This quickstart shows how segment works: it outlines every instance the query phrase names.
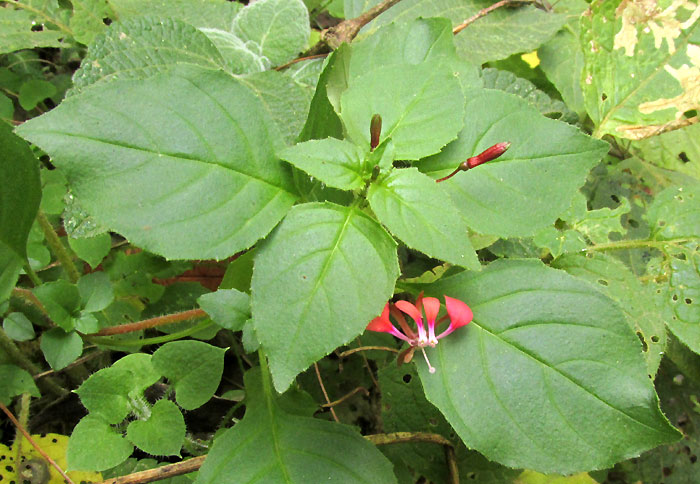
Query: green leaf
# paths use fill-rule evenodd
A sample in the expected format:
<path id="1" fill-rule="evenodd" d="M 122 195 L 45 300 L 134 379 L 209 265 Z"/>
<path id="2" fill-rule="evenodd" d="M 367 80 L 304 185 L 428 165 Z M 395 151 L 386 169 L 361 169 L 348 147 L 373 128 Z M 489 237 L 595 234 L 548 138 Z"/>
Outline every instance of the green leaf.
<path id="1" fill-rule="evenodd" d="M 528 5 L 517 8 L 497 9 L 472 24 L 455 36 L 455 42 L 458 54 L 467 60 L 476 64 L 481 64 L 489 61 L 507 58 L 513 54 L 532 51 L 552 36 L 566 22 L 566 16 L 546 11 Z M 476 0 L 404 0 L 381 15 L 366 28 L 366 33 L 371 33 L 380 25 L 395 22 L 400 25 L 405 24 L 416 18 L 437 16 L 450 18 L 453 26 L 457 26 L 491 4 Z"/>
<path id="2" fill-rule="evenodd" d="M 198 304 L 205 310 L 215 323 L 224 328 L 233 331 L 240 331 L 247 320 L 250 320 L 250 296 L 235 289 L 219 289 L 217 291 L 200 296 L 197 300 Z"/>
<path id="3" fill-rule="evenodd" d="M 0 242 L 0 304 L 3 303 L 9 299 L 12 291 L 16 284 L 23 265 L 22 259 L 13 251 L 8 248 L 6 244 Z"/>
<path id="4" fill-rule="evenodd" d="M 576 18 L 569 20 L 559 32 L 547 42 L 538 48 L 537 53 L 540 60 L 540 67 L 547 77 L 558 90 L 567 107 L 573 111 L 582 119 L 585 115 L 585 107 L 583 93 L 581 85 L 581 75 L 584 64 L 584 56 L 579 39 L 580 35 L 579 20 L 578 15 Z M 587 8 L 587 4 L 582 0 L 583 8 Z"/>
<path id="5" fill-rule="evenodd" d="M 166 343 L 153 353 L 152 360 L 153 367 L 169 380 L 175 389 L 177 403 L 186 410 L 192 410 L 199 407 L 208 401 L 214 394 L 219 385 L 223 369 L 223 359 L 226 349 L 213 346 L 202 342 L 189 340 Z"/>
<path id="6" fill-rule="evenodd" d="M 690 126 L 646 139 L 630 143 L 630 151 L 645 161 L 654 165 L 686 174 L 700 180 L 700 145 L 698 141 L 700 137 L 700 122 Z"/>
<path id="7" fill-rule="evenodd" d="M 366 151 L 351 142 L 334 138 L 328 138 L 321 140 L 312 140 L 297 144 L 280 152 L 278 156 L 329 186 L 341 189 L 350 190 L 361 189 L 364 185 L 364 178 L 368 175 L 364 161 Z"/>
<path id="8" fill-rule="evenodd" d="M 215 70 L 220 69 L 225 65 L 224 60 L 214 44 L 201 32 L 183 21 L 158 17 L 146 16 L 114 22 L 104 34 L 98 36 L 90 46 L 87 55 L 73 77 L 75 93 L 90 85 L 115 78 L 124 79 L 144 79 L 173 68 L 178 64 L 188 64 Z"/>
<path id="9" fill-rule="evenodd" d="M 44 80 L 32 79 L 22 84 L 19 94 L 18 100 L 22 108 L 28 111 L 32 110 L 42 101 L 55 95 L 57 91 L 56 87 L 50 82 Z"/>
<path id="10" fill-rule="evenodd" d="M 308 117 L 299 136 L 299 141 L 307 141 L 311 139 L 320 139 L 330 137 L 340 138 L 343 137 L 343 127 L 333 105 L 329 100 L 327 84 L 332 77 L 336 64 L 340 65 L 345 63 L 345 57 L 343 53 L 348 51 L 349 46 L 344 45 L 330 54 L 327 58 L 326 64 L 319 77 L 316 89 L 310 104 Z"/>
<path id="11" fill-rule="evenodd" d="M 658 194 L 647 211 L 646 217 L 650 224 L 653 236 L 660 240 L 671 240 L 675 238 L 689 238 L 700 237 L 700 184 L 686 187 L 669 187 Z"/>
<path id="12" fill-rule="evenodd" d="M 242 292 L 250 293 L 250 286 L 252 277 L 254 262 L 254 258 L 256 254 L 255 247 L 237 257 L 229 264 L 219 286 L 219 289 L 236 289 Z"/>
<path id="13" fill-rule="evenodd" d="M 269 232 L 286 213 L 295 199 L 287 169 L 273 154 L 282 142 L 257 98 L 238 82 L 224 73 L 190 68 L 140 81 L 115 81 L 100 85 L 67 99 L 55 109 L 22 125 L 18 131 L 52 155 L 52 161 L 65 171 L 75 195 L 95 218 L 145 249 L 172 258 L 194 259 L 223 258 L 247 248 Z"/>
<path id="14" fill-rule="evenodd" d="M 620 3 L 598 0 L 591 4 L 591 12 L 581 18 L 581 44 L 584 48 L 583 91 L 587 110 L 596 125 L 595 136 L 600 137 L 607 134 L 633 139 L 642 139 L 657 134 L 663 130 L 684 125 L 683 113 L 698 107 L 695 91 L 697 74 L 700 67 L 700 31 L 692 10 L 680 2 L 663 9 L 659 6 L 651 7 L 648 13 L 640 13 L 638 4 L 631 2 Z"/>
<path id="15" fill-rule="evenodd" d="M 69 470 L 78 470 L 99 471 L 111 468 L 121 463 L 129 457 L 133 450 L 132 444 L 106 422 L 95 416 L 89 415 L 80 420 L 73 430 L 69 440 L 66 455 Z"/>
<path id="16" fill-rule="evenodd" d="M 34 339 L 36 335 L 35 334 L 32 322 L 22 313 L 16 312 L 5 315 L 3 321 L 3 329 L 7 335 L 9 337 L 16 341 L 28 341 Z"/>
<path id="17" fill-rule="evenodd" d="M 198 28 L 213 28 L 230 31 L 234 19 L 242 7 L 241 3 L 224 0 L 156 0 L 145 2 L 141 0 L 108 0 L 111 6 L 121 20 L 150 15 L 165 18 L 176 19 Z"/>
<path id="18" fill-rule="evenodd" d="M 377 222 L 355 208 L 343 207 L 328 203 L 309 203 L 294 207 L 286 218 L 260 248 L 256 258 L 252 284 L 252 310 L 257 336 L 268 354 L 276 389 L 283 392 L 290 385 L 297 374 L 338 346 L 346 343 L 362 332 L 370 320 L 381 312 L 382 307 L 391 296 L 399 271 L 396 255 L 396 244 Z"/>
<path id="19" fill-rule="evenodd" d="M 534 107 L 543 115 L 552 119 L 558 119 L 570 123 L 577 121 L 577 115 L 569 110 L 567 106 L 561 101 L 557 99 L 553 99 L 544 92 L 536 88 L 534 84 L 528 80 L 517 76 L 508 71 L 491 68 L 487 68 L 482 70 L 483 83 L 483 87 L 490 89 L 495 89 L 519 96 L 527 101 L 530 105 Z"/>
<path id="20" fill-rule="evenodd" d="M 131 374 L 128 377 L 128 395 L 133 398 L 140 397 L 143 392 L 161 378 L 161 374 L 155 369 L 152 363 L 152 356 L 144 353 L 135 353 L 122 357 L 114 363 L 111 368 L 117 372 L 127 371 Z"/>
<path id="21" fill-rule="evenodd" d="M 393 141 L 396 157 L 400 159 L 415 160 L 435 153 L 456 137 L 463 124 L 464 112 L 463 108 L 464 98 L 459 81 L 455 78 L 453 70 L 436 61 L 417 65 L 398 65 L 377 68 L 361 76 L 351 80 L 348 89 L 342 93 L 340 114 L 350 139 L 360 146 L 370 146 L 370 120 L 374 114 L 380 114 L 382 118 L 381 142 L 390 137 Z"/>
<path id="22" fill-rule="evenodd" d="M 15 10 L 10 7 L 0 8 L 0 54 L 16 51 L 22 49 L 32 49 L 36 47 L 61 47 L 60 39 L 64 37 L 64 33 L 53 30 L 49 30 L 45 25 L 41 31 L 32 31 L 35 24 L 33 14 L 25 10 Z"/>
<path id="23" fill-rule="evenodd" d="M 40 393 L 34 382 L 34 380 L 28 372 L 16 366 L 8 364 L 0 364 L 0 379 L 3 383 L 0 389 L 0 403 L 6 406 L 10 405 L 14 396 L 24 393 L 28 393 L 35 397 L 40 397 Z"/>
<path id="24" fill-rule="evenodd" d="M 54 328 L 42 333 L 40 346 L 46 360 L 53 370 L 57 371 L 63 369 L 78 358 L 82 354 L 83 346 L 82 338 L 75 331 L 67 332 L 60 328 Z"/>
<path id="25" fill-rule="evenodd" d="M 77 286 L 64 280 L 59 280 L 51 282 L 45 283 L 33 289 L 35 295 L 43 305 L 52 321 L 67 331 L 73 329 L 73 318 L 77 316 L 80 306 L 80 294 Z"/>
<path id="26" fill-rule="evenodd" d="M 693 351 L 700 355 L 700 247 L 697 240 L 684 246 L 671 250 L 667 249 L 670 254 L 668 290 L 663 294 L 665 304 L 670 313 L 666 319 L 669 328 L 675 336 Z"/>
<path id="27" fill-rule="evenodd" d="M 114 16 L 108 0 L 70 0 L 73 7 L 73 14 L 70 20 L 70 27 L 76 40 L 84 44 L 89 44 L 97 34 L 101 33 L 106 27 L 104 20 Z"/>
<path id="28" fill-rule="evenodd" d="M 67 240 L 70 247 L 76 254 L 80 258 L 89 264 L 91 268 L 95 269 L 107 255 L 111 249 L 111 245 L 112 241 L 109 233 L 102 233 L 93 237 L 75 238 L 69 236 Z"/>
<path id="29" fill-rule="evenodd" d="M 258 49 L 258 54 L 267 57 L 273 66 L 280 65 L 293 59 L 306 48 L 310 33 L 309 18 L 307 8 L 301 0 L 260 0 L 245 7 L 234 19 L 231 31 L 249 45 Z"/>
<path id="30" fill-rule="evenodd" d="M 88 274 L 82 275 L 77 284 L 84 312 L 97 312 L 103 310 L 113 302 L 114 298 L 114 291 L 108 275 L 103 272 L 96 272 Z"/>
<path id="31" fill-rule="evenodd" d="M 129 440 L 140 449 L 152 455 L 175 455 L 179 456 L 186 430 L 184 419 L 176 404 L 168 400 L 158 400 L 152 408 L 149 418 L 144 421 L 139 420 L 133 421 L 128 425 L 126 435 Z"/>
<path id="32" fill-rule="evenodd" d="M 635 332 L 642 343 L 642 350 L 647 366 L 647 374 L 655 375 L 666 349 L 667 338 L 665 326 L 664 315 L 659 311 L 660 303 L 655 287 L 648 285 L 643 285 L 627 267 L 619 260 L 603 254 L 593 253 L 586 256 L 580 255 L 567 255 L 554 261 L 554 267 L 562 269 L 579 278 L 589 281 L 598 290 L 617 303 L 625 314 L 628 324 Z"/>
<path id="33" fill-rule="evenodd" d="M 8 121 L 13 119 L 14 109 L 14 105 L 12 101 L 8 96 L 4 94 L 0 94 L 0 118 L 4 121 Z"/>
<path id="34" fill-rule="evenodd" d="M 393 170 L 388 176 L 379 182 L 371 184 L 368 196 L 370 206 L 381 222 L 396 236 L 408 246 L 435 258 L 474 270 L 479 270 L 481 266 L 469 239 L 467 224 L 450 200 L 449 195 L 440 185 L 414 168 Z"/>
<path id="35" fill-rule="evenodd" d="M 234 74 L 245 74 L 259 72 L 267 70 L 271 67 L 268 59 L 256 51 L 250 50 L 247 44 L 237 36 L 229 32 L 218 29 L 200 29 L 217 48 L 221 56 L 228 71 Z"/>
<path id="36" fill-rule="evenodd" d="M 607 143 L 592 139 L 568 124 L 545 118 L 523 100 L 502 92 L 484 89 L 474 89 L 468 92 L 464 128 L 457 139 L 436 155 L 421 162 L 418 168 L 436 179 L 449 174 L 464 160 L 499 142 L 510 141 L 513 145 L 499 159 L 455 176 L 441 184 L 449 193 L 471 229 L 481 233 L 508 237 L 533 235 L 539 230 L 552 224 L 560 214 L 568 208 L 579 187 L 583 184 L 589 171 L 601 158 L 608 149 Z"/>
<path id="37" fill-rule="evenodd" d="M 302 129 L 307 117 L 311 100 L 311 93 L 280 72 L 274 70 L 237 77 L 239 81 L 248 87 L 259 99 L 282 135 L 287 144 L 293 143 Z"/>
<path id="38" fill-rule="evenodd" d="M 376 448 L 351 427 L 316 419 L 289 414 L 278 404 L 276 395 L 266 376 L 261 374 L 259 369 L 251 369 L 245 375 L 246 398 L 247 404 L 245 416 L 241 421 L 216 439 L 199 473 L 196 484 L 237 484 L 259 482 L 292 483 L 331 482 L 356 483 L 396 483 L 391 465 Z"/>
<path id="39" fill-rule="evenodd" d="M 113 424 L 119 424 L 130 412 L 129 395 L 134 376 L 128 368 L 109 367 L 100 370 L 91 375 L 76 391 L 83 405 L 94 415 L 98 415 L 101 420 Z"/>
<path id="40" fill-rule="evenodd" d="M 12 133 L 12 127 L 0 121 L 0 177 L 3 181 L 3 188 L 0 192 L 0 241 L 15 253 L 22 259 L 26 258 L 26 251 L 27 239 L 38 209 L 41 197 L 41 187 L 39 173 L 39 165 L 37 160 L 26 143 Z"/>
<path id="41" fill-rule="evenodd" d="M 508 467 L 524 467 L 541 472 L 569 474 L 579 471 L 602 468 L 656 446 L 678 440 L 681 434 L 670 425 L 658 408 L 658 400 L 641 355 L 639 340 L 631 330 L 618 306 L 587 283 L 545 266 L 538 261 L 512 260 L 493 263 L 479 273 L 464 273 L 444 279 L 424 288 L 429 295 L 448 295 L 465 301 L 473 309 L 474 319 L 467 327 L 442 340 L 435 349 L 428 349 L 428 354 L 437 371 L 434 375 L 418 360 L 418 370 L 428 399 L 439 408 L 467 446 Z"/>

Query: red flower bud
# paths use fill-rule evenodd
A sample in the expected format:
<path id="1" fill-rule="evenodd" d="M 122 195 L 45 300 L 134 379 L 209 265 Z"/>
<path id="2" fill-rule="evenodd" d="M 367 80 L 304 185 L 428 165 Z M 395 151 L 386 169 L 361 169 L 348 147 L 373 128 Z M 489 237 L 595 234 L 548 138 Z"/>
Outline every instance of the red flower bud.
<path id="1" fill-rule="evenodd" d="M 371 120 L 370 129 L 371 141 L 370 146 L 372 152 L 379 144 L 382 126 L 382 117 L 378 114 L 374 114 Z"/>
<path id="2" fill-rule="evenodd" d="M 495 159 L 501 156 L 510 147 L 511 143 L 509 142 L 502 142 L 494 145 L 484 151 L 477 156 L 471 157 L 466 160 L 467 167 L 469 167 L 465 169 L 473 168 L 481 164 Z"/>

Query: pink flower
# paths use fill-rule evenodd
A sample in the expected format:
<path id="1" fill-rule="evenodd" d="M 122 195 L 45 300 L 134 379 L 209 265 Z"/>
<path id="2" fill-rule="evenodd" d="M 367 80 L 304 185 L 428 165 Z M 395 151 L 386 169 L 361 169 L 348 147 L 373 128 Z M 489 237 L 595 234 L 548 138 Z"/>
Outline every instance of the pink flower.
<path id="1" fill-rule="evenodd" d="M 404 300 L 400 300 L 393 304 L 387 303 L 381 315 L 375 318 L 368 324 L 367 329 L 372 331 L 389 333 L 398 338 L 409 343 L 410 347 L 400 354 L 398 364 L 407 363 L 412 359 L 414 350 L 420 348 L 428 365 L 430 373 L 435 373 L 435 368 L 430 364 L 424 349 L 427 346 L 435 347 L 440 339 L 448 335 L 457 329 L 468 324 L 473 318 L 473 314 L 468 305 L 461 301 L 444 295 L 447 314 L 441 318 L 437 319 L 441 304 L 437 298 L 431 297 L 423 297 L 421 292 L 415 304 Z M 448 317 L 450 321 L 449 326 L 436 337 L 435 328 Z M 404 314 L 408 315 L 415 322 L 417 333 L 407 324 Z M 393 325 L 390 319 L 390 314 L 401 328 L 401 332 Z M 423 322 L 427 321 L 427 329 Z M 425 319 L 422 317 L 425 312 Z"/>

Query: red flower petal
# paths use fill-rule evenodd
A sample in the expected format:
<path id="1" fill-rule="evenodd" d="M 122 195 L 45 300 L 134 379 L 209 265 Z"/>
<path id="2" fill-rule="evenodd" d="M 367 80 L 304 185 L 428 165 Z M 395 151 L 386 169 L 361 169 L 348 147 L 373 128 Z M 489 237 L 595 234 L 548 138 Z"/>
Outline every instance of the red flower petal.
<path id="1" fill-rule="evenodd" d="M 418 308 L 413 304 L 404 300 L 400 300 L 395 303 L 396 307 L 403 312 L 408 315 L 412 318 L 417 322 L 422 321 L 422 315 Z"/>
<path id="2" fill-rule="evenodd" d="M 372 331 L 381 332 L 391 332 L 394 328 L 389 319 L 389 303 L 387 303 L 384 308 L 381 315 L 375 318 L 368 324 L 367 329 Z"/>
<path id="3" fill-rule="evenodd" d="M 450 326 L 452 330 L 453 330 L 466 325 L 473 320 L 473 315 L 472 311 L 467 304 L 460 300 L 446 296 L 445 297 L 446 309 L 451 321 Z"/>
<path id="4" fill-rule="evenodd" d="M 441 304 L 437 298 L 429 297 L 425 297 L 422 301 L 425 312 L 426 318 L 428 322 L 435 321 L 439 312 Z"/>

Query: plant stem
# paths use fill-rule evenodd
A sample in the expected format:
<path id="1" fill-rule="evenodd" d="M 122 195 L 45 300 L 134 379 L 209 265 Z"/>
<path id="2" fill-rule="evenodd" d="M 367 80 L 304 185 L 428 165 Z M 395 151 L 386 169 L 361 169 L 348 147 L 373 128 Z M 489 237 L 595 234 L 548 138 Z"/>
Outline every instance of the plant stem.
<path id="1" fill-rule="evenodd" d="M 38 275 L 31 267 L 29 263 L 28 262 L 24 264 L 23 268 L 25 272 L 35 287 L 40 286 L 43 282 Z"/>
<path id="2" fill-rule="evenodd" d="M 118 340 L 105 336 L 96 336 L 86 335 L 85 338 L 92 343 L 103 346 L 118 348 L 123 347 L 142 346 L 165 343 L 186 337 L 196 333 L 214 324 L 212 321 L 204 321 L 197 325 L 179 332 L 161 336 L 149 338 L 128 340 Z"/>
<path id="3" fill-rule="evenodd" d="M 152 318 L 136 322 L 105 328 L 94 334 L 94 336 L 104 336 L 128 333 L 155 327 L 193 319 L 201 319 L 208 315 L 201 309 L 190 310 Z"/>
<path id="4" fill-rule="evenodd" d="M 46 454 L 25 429 L 17 420 L 10 410 L 0 402 L 0 408 L 28 441 L 50 465 L 56 469 L 58 473 L 62 476 L 66 483 L 75 484 L 70 478 L 50 456 Z M 15 465 L 19 465 L 18 461 Z"/>
<path id="5" fill-rule="evenodd" d="M 487 15 L 493 11 L 499 8 L 510 5 L 521 4 L 533 3 L 534 0 L 501 0 L 488 7 L 482 9 L 474 15 L 465 20 L 463 23 L 453 28 L 453 34 L 456 35 L 477 20 Z"/>
<path id="6" fill-rule="evenodd" d="M 62 243 L 59 238 L 53 227 L 44 213 L 40 210 L 37 215 L 37 220 L 45 236 L 47 242 L 52 251 L 61 263 L 69 278 L 72 283 L 76 283 L 81 276 L 74 263 L 71 256 L 68 251 Z"/>
<path id="7" fill-rule="evenodd" d="M 332 405 L 330 405 L 330 400 L 322 379 L 319 368 L 317 363 L 315 361 L 314 366 L 318 381 L 322 391 L 327 403 L 326 407 L 330 409 L 331 414 L 336 422 L 340 422 L 334 410 Z"/>
<path id="8" fill-rule="evenodd" d="M 337 356 L 340 358 L 344 358 L 348 356 L 357 352 L 373 350 L 388 351 L 388 352 L 399 353 L 400 351 L 394 348 L 387 347 L 383 346 L 362 346 L 355 348 L 342 352 Z"/>
<path id="9" fill-rule="evenodd" d="M 653 248 L 662 248 L 671 245 L 675 245 L 695 240 L 694 238 L 680 238 L 676 239 L 672 239 L 664 241 L 646 240 L 625 240 L 599 244 L 585 248 L 583 251 L 586 252 L 612 250 L 617 250 L 652 247 Z"/>
<path id="10" fill-rule="evenodd" d="M 115 478 L 107 479 L 97 484 L 144 484 L 197 471 L 204 462 L 206 455 L 204 455 L 180 462 L 159 467 Z"/>

